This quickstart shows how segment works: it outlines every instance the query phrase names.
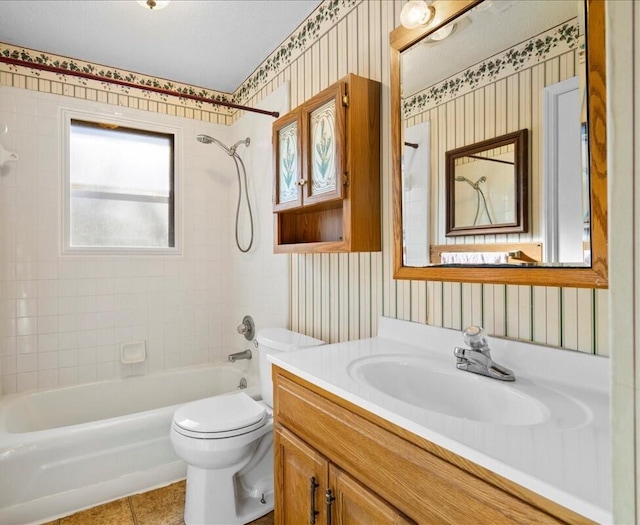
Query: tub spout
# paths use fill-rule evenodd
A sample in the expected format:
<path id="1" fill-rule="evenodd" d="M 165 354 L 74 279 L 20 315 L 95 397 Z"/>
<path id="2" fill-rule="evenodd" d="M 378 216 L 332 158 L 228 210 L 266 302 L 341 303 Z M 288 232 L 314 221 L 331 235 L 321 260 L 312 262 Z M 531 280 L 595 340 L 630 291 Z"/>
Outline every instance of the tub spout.
<path id="1" fill-rule="evenodd" d="M 248 349 L 241 352 L 233 353 L 228 355 L 228 360 L 232 362 L 235 362 L 236 360 L 245 359 L 251 359 L 252 357 L 252 353 L 250 349 Z"/>

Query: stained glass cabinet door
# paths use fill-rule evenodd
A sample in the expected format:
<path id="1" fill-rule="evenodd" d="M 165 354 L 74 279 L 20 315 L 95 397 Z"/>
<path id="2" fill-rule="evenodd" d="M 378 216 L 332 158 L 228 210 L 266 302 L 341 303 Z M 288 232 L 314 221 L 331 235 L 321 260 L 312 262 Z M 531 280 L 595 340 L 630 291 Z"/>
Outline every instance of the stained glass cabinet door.
<path id="1" fill-rule="evenodd" d="M 300 183 L 302 179 L 301 170 L 302 147 L 301 135 L 302 131 L 301 120 L 299 114 L 288 114 L 274 123 L 273 131 L 275 171 L 274 184 L 274 211 L 280 211 L 302 206 L 302 187 Z"/>
<path id="2" fill-rule="evenodd" d="M 343 189 L 346 182 L 346 160 L 344 156 L 347 150 L 345 142 L 345 111 L 347 102 L 346 93 L 346 83 L 340 82 L 317 95 L 303 106 L 303 140 L 302 149 L 304 153 L 302 186 L 303 190 L 303 203 L 307 205 L 339 199 L 343 199 Z"/>

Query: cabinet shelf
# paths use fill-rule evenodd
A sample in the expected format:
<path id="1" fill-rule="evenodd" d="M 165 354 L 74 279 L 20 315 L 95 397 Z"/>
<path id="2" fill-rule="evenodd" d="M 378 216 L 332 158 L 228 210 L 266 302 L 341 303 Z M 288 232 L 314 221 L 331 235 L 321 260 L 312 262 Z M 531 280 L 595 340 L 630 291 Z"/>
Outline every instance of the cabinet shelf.
<path id="1" fill-rule="evenodd" d="M 380 221 L 380 83 L 350 74 L 273 123 L 274 173 L 274 253 L 312 253 L 381 251 Z"/>

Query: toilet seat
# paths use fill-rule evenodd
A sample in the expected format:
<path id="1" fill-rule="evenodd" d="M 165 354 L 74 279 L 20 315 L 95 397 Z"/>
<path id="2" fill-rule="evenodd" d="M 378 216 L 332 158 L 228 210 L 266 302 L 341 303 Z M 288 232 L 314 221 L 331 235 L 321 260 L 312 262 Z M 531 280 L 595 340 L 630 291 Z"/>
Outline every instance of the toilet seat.
<path id="1" fill-rule="evenodd" d="M 199 439 L 221 439 L 233 437 L 251 432 L 264 426 L 268 418 L 265 408 L 245 393 L 241 392 L 234 394 L 207 398 L 186 404 L 176 410 L 173 417 L 172 428 L 177 432 L 187 437 Z"/>

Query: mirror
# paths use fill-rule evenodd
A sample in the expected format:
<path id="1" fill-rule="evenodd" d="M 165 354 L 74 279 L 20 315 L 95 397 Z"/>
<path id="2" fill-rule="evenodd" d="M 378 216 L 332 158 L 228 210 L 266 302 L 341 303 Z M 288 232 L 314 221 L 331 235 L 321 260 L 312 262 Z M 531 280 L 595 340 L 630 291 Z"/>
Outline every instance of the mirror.
<path id="1" fill-rule="evenodd" d="M 434 2 L 435 16 L 429 26 L 411 30 L 400 27 L 391 33 L 391 87 L 394 223 L 394 278 L 406 279 L 588 287 L 607 287 L 606 128 L 604 9 L 602 1 L 549 2 L 544 0 L 443 0 Z M 493 162 L 476 159 L 472 155 L 507 160 L 510 154 L 524 172 L 512 169 L 510 182 L 489 189 L 490 176 L 470 167 Z M 518 154 L 491 147 L 491 142 L 525 130 Z M 449 251 L 461 254 L 444 261 Z M 424 190 L 415 183 L 426 178 Z M 488 261 L 476 254 L 489 255 Z"/>
<path id="2" fill-rule="evenodd" d="M 500 233 L 527 233 L 528 224 L 528 130 L 524 129 L 519 131 L 453 150 L 445 152 L 446 226 L 446 237 L 476 234 L 482 235 Z"/>

